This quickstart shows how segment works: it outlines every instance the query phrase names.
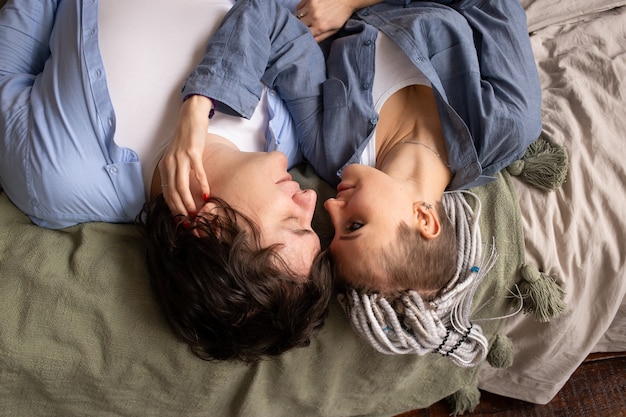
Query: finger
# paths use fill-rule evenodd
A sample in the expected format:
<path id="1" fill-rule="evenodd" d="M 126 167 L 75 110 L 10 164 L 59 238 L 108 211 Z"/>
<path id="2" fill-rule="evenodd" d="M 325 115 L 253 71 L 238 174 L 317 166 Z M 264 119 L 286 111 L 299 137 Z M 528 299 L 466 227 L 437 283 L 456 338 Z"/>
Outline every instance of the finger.
<path id="1" fill-rule="evenodd" d="M 183 216 L 187 216 L 187 211 L 178 193 L 174 192 L 169 194 L 169 202 L 167 199 L 166 201 L 171 212 L 174 217 L 181 215 Z"/>
<path id="2" fill-rule="evenodd" d="M 195 177 L 198 182 L 202 195 L 203 202 L 207 202 L 210 196 L 210 188 L 202 160 L 202 158 L 195 158 L 192 162 L 192 168 L 195 174 Z"/>
<path id="3" fill-rule="evenodd" d="M 187 159 L 178 162 L 176 168 L 174 177 L 175 189 L 171 190 L 174 199 L 179 199 L 184 209 L 183 213 L 192 216 L 196 214 L 196 205 L 192 194 L 190 188 L 189 178 L 191 167 Z"/>
<path id="4" fill-rule="evenodd" d="M 318 43 L 323 41 L 335 34 L 338 30 L 331 30 L 324 32 L 314 35 L 314 38 Z"/>
<path id="5" fill-rule="evenodd" d="M 161 183 L 167 186 L 162 187 L 163 196 L 170 210 L 174 216 L 181 214 L 187 216 L 187 210 L 177 191 L 176 180 L 176 173 L 177 167 L 175 159 L 172 155 L 168 155 L 163 159 L 162 164 L 159 165 L 159 169 L 161 174 Z"/>
<path id="6" fill-rule="evenodd" d="M 161 191 L 165 201 L 172 214 L 175 215 L 184 213 L 184 205 L 179 201 L 175 201 L 172 195 L 170 188 L 170 184 L 173 184 L 173 181 L 169 175 L 166 161 L 167 157 L 161 159 L 158 165 L 159 172 L 160 176 L 161 186 Z"/>
<path id="7" fill-rule="evenodd" d="M 295 11 L 296 17 L 299 10 L 300 11 L 305 8 L 308 4 L 308 0 L 302 0 L 297 4 L 295 8 Z"/>

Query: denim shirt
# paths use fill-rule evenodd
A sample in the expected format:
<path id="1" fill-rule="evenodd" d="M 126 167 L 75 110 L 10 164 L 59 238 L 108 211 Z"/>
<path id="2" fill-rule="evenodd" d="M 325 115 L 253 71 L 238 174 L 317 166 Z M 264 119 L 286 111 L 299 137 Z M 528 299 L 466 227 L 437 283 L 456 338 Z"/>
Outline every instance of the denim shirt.
<path id="1" fill-rule="evenodd" d="M 287 10 L 269 0 L 239 0 L 209 43 L 201 64 L 191 73 L 183 88 L 183 94 L 202 94 L 218 100 L 223 111 L 249 117 L 260 95 L 260 79 L 277 91 L 285 102 L 294 120 L 301 150 L 320 176 L 332 184 L 338 183 L 342 168 L 349 163 L 356 163 L 370 140 L 378 119 L 371 92 L 375 68 L 375 41 L 379 31 L 391 38 L 431 83 L 435 95 L 453 177 L 448 189 L 468 188 L 488 182 L 495 173 L 521 157 L 529 144 L 538 137 L 541 129 L 541 97 L 539 80 L 526 28 L 525 13 L 517 0 L 439 2 L 391 1 L 362 9 L 353 15 L 339 34 L 321 48 L 317 46 L 307 28 Z"/>

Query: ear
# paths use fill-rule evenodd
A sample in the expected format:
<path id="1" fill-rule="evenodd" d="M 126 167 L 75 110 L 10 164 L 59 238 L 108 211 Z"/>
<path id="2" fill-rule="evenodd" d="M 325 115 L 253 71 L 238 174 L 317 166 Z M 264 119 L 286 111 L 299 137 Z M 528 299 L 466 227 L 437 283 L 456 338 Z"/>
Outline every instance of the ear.
<path id="1" fill-rule="evenodd" d="M 419 202 L 415 202 L 413 206 L 414 213 L 417 223 L 417 228 L 421 235 L 426 239 L 432 239 L 438 237 L 441 231 L 441 226 L 436 209 L 431 204 L 421 201 Z"/>
<path id="2" fill-rule="evenodd" d="M 211 201 L 204 203 L 204 204 L 200 209 L 197 214 L 198 216 L 203 215 L 208 215 L 212 216 L 220 214 L 219 213 L 220 206 L 218 206 L 215 202 Z"/>
<path id="3" fill-rule="evenodd" d="M 209 220 L 214 216 L 219 215 L 220 211 L 220 206 L 211 201 L 204 204 L 200 209 L 196 217 L 203 217 Z M 197 229 L 193 229 L 193 234 L 197 237 L 203 237 L 204 233 Z"/>

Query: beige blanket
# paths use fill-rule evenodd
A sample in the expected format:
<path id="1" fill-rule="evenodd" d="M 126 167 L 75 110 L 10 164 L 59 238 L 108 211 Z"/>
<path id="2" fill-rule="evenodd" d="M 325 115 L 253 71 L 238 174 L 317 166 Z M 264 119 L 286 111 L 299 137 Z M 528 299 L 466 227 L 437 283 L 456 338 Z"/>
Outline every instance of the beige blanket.
<path id="1" fill-rule="evenodd" d="M 571 164 L 567 180 L 561 189 L 553 193 L 544 193 L 515 182 L 521 208 L 526 244 L 527 259 L 558 279 L 566 292 L 567 310 L 557 319 L 544 325 L 521 315 L 507 321 L 506 332 L 514 341 L 517 353 L 513 367 L 505 370 L 483 369 L 480 376 L 480 387 L 495 393 L 538 403 L 549 402 L 589 353 L 596 351 L 626 351 L 626 131 L 626 7 L 598 14 L 579 16 L 575 22 L 547 27 L 532 34 L 531 38 L 542 81 L 544 136 L 567 147 Z"/>

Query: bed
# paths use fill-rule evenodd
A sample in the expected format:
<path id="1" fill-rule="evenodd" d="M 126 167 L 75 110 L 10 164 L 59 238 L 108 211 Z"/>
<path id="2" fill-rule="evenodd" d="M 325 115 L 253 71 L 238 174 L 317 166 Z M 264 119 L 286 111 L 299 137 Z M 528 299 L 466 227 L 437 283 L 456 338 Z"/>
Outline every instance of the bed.
<path id="1" fill-rule="evenodd" d="M 626 1 L 597 0 L 521 0 L 528 14 L 528 25 L 543 89 L 543 142 L 566 151 L 567 176 L 546 189 L 526 182 L 521 163 L 503 170 L 491 184 L 473 190 L 482 200 L 481 224 L 483 236 L 493 238 L 499 254 L 497 263 L 481 284 L 474 301 L 474 318 L 480 321 L 492 349 L 487 362 L 477 368 L 459 368 L 442 356 L 388 356 L 379 354 L 353 334 L 337 300 L 333 298 L 327 323 L 309 345 L 252 365 L 233 362 L 206 362 L 194 357 L 184 345 L 177 341 L 158 312 L 149 290 L 141 237 L 133 225 L 91 223 L 55 231 L 35 227 L 0 190 L 0 416 L 53 416 L 391 416 L 450 398 L 453 412 L 464 412 L 477 402 L 478 389 L 539 404 L 549 403 L 589 352 L 626 351 L 626 168 L 626 116 Z M 519 309 L 518 289 L 524 280 L 522 270 L 530 264 L 561 289 L 562 309 L 546 315 Z M 292 171 L 303 185 L 317 188 L 321 201 L 334 191 L 317 178 L 309 166 L 299 166 Z M 319 208 L 313 225 L 326 243 L 331 235 L 328 219 Z"/>

